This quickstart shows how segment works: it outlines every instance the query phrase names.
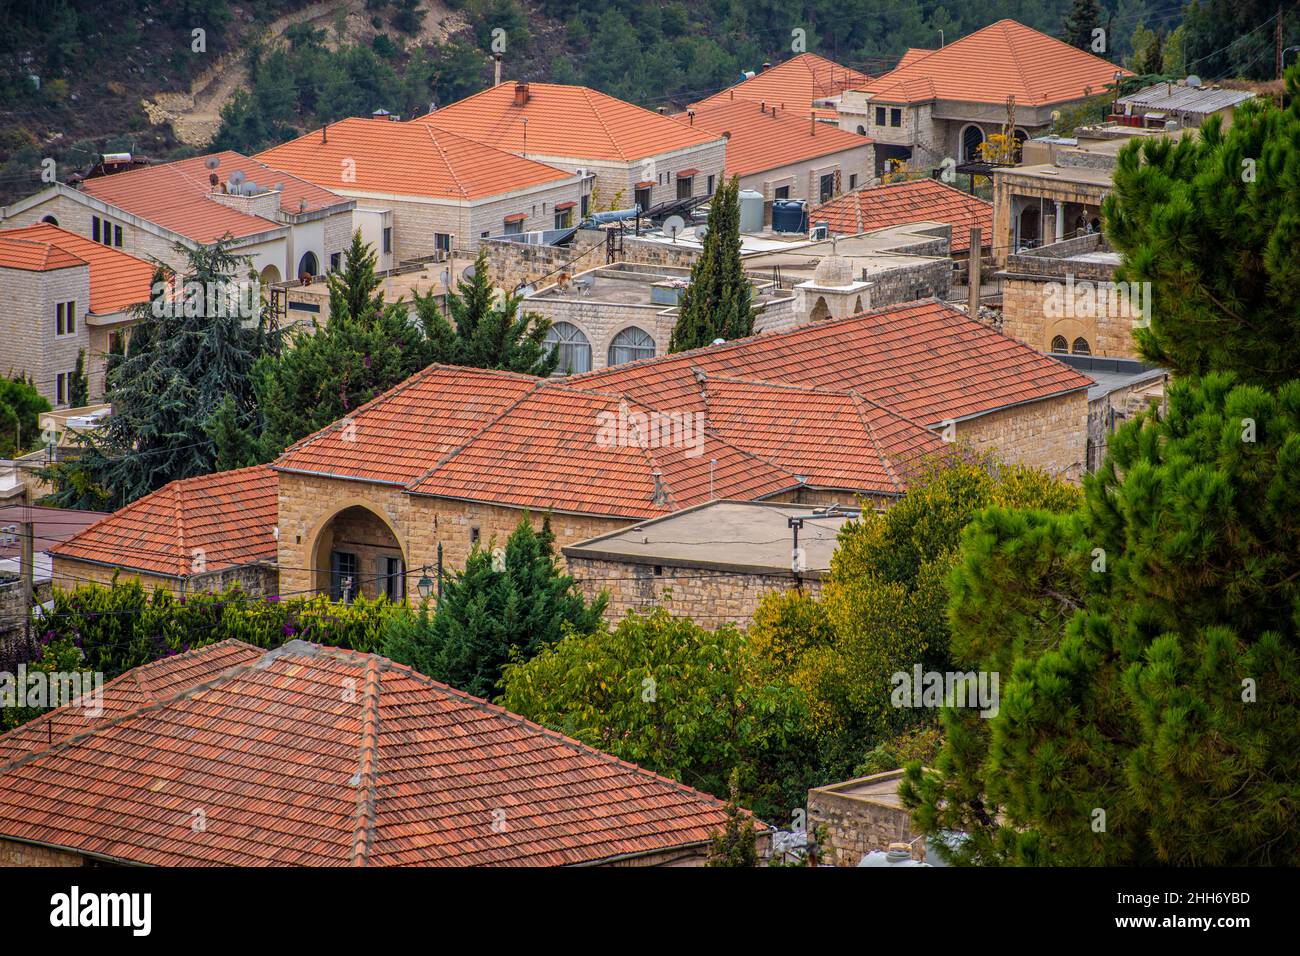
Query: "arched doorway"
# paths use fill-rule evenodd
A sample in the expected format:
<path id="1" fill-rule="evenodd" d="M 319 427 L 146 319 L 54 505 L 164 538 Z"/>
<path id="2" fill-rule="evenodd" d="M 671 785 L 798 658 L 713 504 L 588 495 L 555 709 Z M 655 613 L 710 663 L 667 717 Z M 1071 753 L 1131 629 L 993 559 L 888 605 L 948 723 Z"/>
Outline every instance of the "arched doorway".
<path id="1" fill-rule="evenodd" d="M 980 157 L 979 148 L 985 141 L 984 131 L 978 126 L 972 124 L 965 127 L 961 135 L 961 154 L 963 162 L 977 161 Z"/>
<path id="2" fill-rule="evenodd" d="M 328 594 L 332 600 L 349 602 L 360 596 L 370 599 L 384 597 L 400 602 L 405 596 L 407 572 L 405 556 L 400 543 L 388 521 L 377 512 L 364 505 L 351 505 L 334 514 L 320 529 L 311 553 L 315 589 L 320 593 Z"/>
<path id="3" fill-rule="evenodd" d="M 268 298 L 270 293 L 270 289 L 273 284 L 281 281 L 281 276 L 278 267 L 272 264 L 265 267 L 259 275 L 259 288 L 261 295 L 264 300 Z"/>
<path id="4" fill-rule="evenodd" d="M 1018 220 L 1017 249 L 1035 248 L 1041 243 L 1041 213 L 1037 206 L 1028 206 L 1021 211 Z"/>
<path id="5" fill-rule="evenodd" d="M 298 265 L 297 275 L 300 279 L 306 276 L 314 277 L 320 274 L 319 269 L 319 262 L 314 252 L 308 251 L 301 258 Z"/>

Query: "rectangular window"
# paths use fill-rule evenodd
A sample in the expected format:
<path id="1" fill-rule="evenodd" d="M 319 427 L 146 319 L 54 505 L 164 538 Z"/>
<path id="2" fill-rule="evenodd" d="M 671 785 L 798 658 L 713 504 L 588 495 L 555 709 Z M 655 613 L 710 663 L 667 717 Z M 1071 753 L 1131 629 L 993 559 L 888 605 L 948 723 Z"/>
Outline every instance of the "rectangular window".
<path id="1" fill-rule="evenodd" d="M 101 221 L 99 217 L 95 216 L 92 219 L 92 240 L 96 242 L 100 242 L 101 232 Z"/>
<path id="2" fill-rule="evenodd" d="M 123 244 L 122 229 L 120 225 L 114 225 L 114 240 L 113 245 L 120 248 Z"/>
<path id="3" fill-rule="evenodd" d="M 850 174 L 849 181 L 849 189 L 851 190 L 857 187 L 858 174 Z"/>
<path id="4" fill-rule="evenodd" d="M 640 207 L 642 213 L 644 213 L 650 208 L 652 191 L 650 187 L 636 189 L 635 194 L 635 201 Z"/>
<path id="5" fill-rule="evenodd" d="M 330 593 L 331 599 L 337 601 L 342 600 L 348 603 L 357 596 L 359 590 L 357 576 L 357 556 L 353 553 L 332 551 L 330 555 L 331 568 Z"/>
<path id="6" fill-rule="evenodd" d="M 875 125 L 883 127 L 886 122 L 886 109 L 882 106 L 875 107 Z"/>
<path id="7" fill-rule="evenodd" d="M 707 185 L 706 194 L 711 196 L 714 192 L 715 184 L 715 176 L 710 174 L 707 178 Z"/>
<path id="8" fill-rule="evenodd" d="M 774 199 L 779 200 L 784 200 L 789 198 L 790 190 L 790 186 L 785 186 L 779 187 L 774 190 Z"/>
<path id="9" fill-rule="evenodd" d="M 392 602 L 401 602 L 405 597 L 405 578 L 402 557 L 380 556 L 378 560 L 378 569 L 380 588 L 380 592 Z"/>
<path id="10" fill-rule="evenodd" d="M 71 301 L 56 303 L 56 335 L 60 336 L 74 334 L 76 330 L 76 301 Z"/>
<path id="11" fill-rule="evenodd" d="M 385 227 L 383 230 L 383 252 L 386 254 L 392 254 L 392 227 Z"/>
<path id="12" fill-rule="evenodd" d="M 821 175 L 819 185 L 820 202 L 825 202 L 832 198 L 834 191 L 835 177 L 834 173 L 830 173 Z"/>
<path id="13" fill-rule="evenodd" d="M 435 247 L 438 252 L 450 253 L 452 245 L 452 234 L 435 233 Z"/>
<path id="14" fill-rule="evenodd" d="M 340 270 L 341 266 L 342 253 L 336 253 L 338 252 L 330 254 L 330 270 L 336 272 Z"/>
<path id="15" fill-rule="evenodd" d="M 677 180 L 677 199 L 687 199 L 691 197 L 693 193 L 693 177 L 679 177 Z"/>
<path id="16" fill-rule="evenodd" d="M 481 539 L 481 532 L 480 528 L 476 526 L 472 526 L 470 529 L 470 542 L 471 546 L 475 546 L 479 544 Z"/>
<path id="17" fill-rule="evenodd" d="M 506 221 L 504 224 L 504 235 L 517 235 L 522 234 L 524 221 L 520 218 L 512 221 Z"/>
<path id="18" fill-rule="evenodd" d="M 58 373 L 56 376 L 56 405 L 65 405 L 70 399 L 70 388 L 73 373 Z"/>
<path id="19" fill-rule="evenodd" d="M 554 218 L 554 227 L 557 229 L 568 229 L 572 223 L 572 209 L 564 209 L 555 213 Z"/>
<path id="20" fill-rule="evenodd" d="M 590 195 L 583 195 L 581 199 L 581 215 L 584 220 L 589 215 L 590 200 Z"/>
<path id="21" fill-rule="evenodd" d="M 890 127 L 901 127 L 902 123 L 901 116 L 901 108 L 891 108 L 890 113 Z"/>

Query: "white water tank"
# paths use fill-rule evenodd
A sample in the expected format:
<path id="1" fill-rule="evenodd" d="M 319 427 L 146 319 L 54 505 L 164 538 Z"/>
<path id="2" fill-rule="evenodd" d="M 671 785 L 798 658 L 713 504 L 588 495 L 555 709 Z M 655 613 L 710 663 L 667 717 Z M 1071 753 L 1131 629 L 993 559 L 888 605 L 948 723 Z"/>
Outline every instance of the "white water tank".
<path id="1" fill-rule="evenodd" d="M 764 199 L 761 193 L 751 190 L 740 190 L 739 195 L 740 217 L 740 230 L 741 234 L 762 232 L 763 227 Z"/>

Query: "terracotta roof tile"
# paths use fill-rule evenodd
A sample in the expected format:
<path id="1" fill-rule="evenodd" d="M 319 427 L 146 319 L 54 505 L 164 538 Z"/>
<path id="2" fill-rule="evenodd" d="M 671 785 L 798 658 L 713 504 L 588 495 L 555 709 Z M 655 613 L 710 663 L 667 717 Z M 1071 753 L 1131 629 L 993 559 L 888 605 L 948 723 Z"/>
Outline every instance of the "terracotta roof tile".
<path id="1" fill-rule="evenodd" d="M 428 124 L 513 153 L 524 153 L 541 157 L 633 161 L 718 140 L 718 136 L 684 127 L 670 118 L 585 87 L 529 82 L 529 99 L 525 106 L 514 106 L 516 83 L 506 82 L 412 120 L 411 124 Z"/>
<path id="2" fill-rule="evenodd" d="M 156 574 L 184 577 L 263 560 L 275 561 L 277 550 L 274 534 L 278 512 L 278 475 L 265 465 L 174 481 L 128 505 L 49 551 L 59 557 L 98 562 Z"/>
<path id="3" fill-rule="evenodd" d="M 0 836 L 147 865 L 575 865 L 701 844 L 725 822 L 724 806 L 716 799 L 606 755 L 377 656 L 323 648 L 296 641 L 270 653 L 229 641 L 130 672 L 105 687 L 105 715 L 91 720 L 70 706 L 0 739 Z M 51 721 L 60 729 L 52 741 L 42 735 Z M 195 811 L 203 811 L 204 827 L 194 828 Z"/>
<path id="4" fill-rule="evenodd" d="M 1013 94 L 1018 104 L 1026 106 L 1065 102 L 1103 93 L 1117 71 L 1128 76 L 1130 72 L 1091 54 L 1007 18 L 979 30 L 934 51 L 909 50 L 895 69 L 856 87 L 885 102 L 922 102 L 934 99 L 1003 104 Z"/>
<path id="5" fill-rule="evenodd" d="M 269 188 L 279 183 L 284 187 L 280 195 L 280 209 L 286 213 L 313 212 L 346 202 L 343 198 L 288 173 L 232 151 L 221 152 L 84 180 L 81 191 L 199 243 L 214 242 L 228 233 L 236 239 L 282 228 L 282 223 L 242 212 L 212 198 L 209 178 L 214 172 L 224 184 L 235 171 L 242 172 L 246 180 Z M 207 163 L 214 156 L 220 165 L 210 170 Z"/>
<path id="6" fill-rule="evenodd" d="M 464 200 L 472 200 L 572 178 L 572 174 L 515 155 L 430 124 L 393 122 L 385 120 L 350 118 L 328 126 L 324 143 L 319 129 L 259 154 L 257 158 L 288 170 L 308 180 L 335 188 Z M 356 178 L 348 183 L 341 180 L 347 159 Z"/>
<path id="7" fill-rule="evenodd" d="M 770 104 L 764 109 L 759 104 L 741 100 L 696 110 L 692 127 L 720 135 L 729 134 L 726 149 L 725 174 L 744 176 L 850 150 L 867 149 L 871 140 L 824 123 L 811 124 L 807 109 L 789 110 Z M 691 125 L 689 117 L 680 113 L 675 119 Z"/>
<path id="8" fill-rule="evenodd" d="M 815 99 L 834 98 L 846 90 L 856 88 L 870 80 L 869 76 L 812 53 L 803 53 L 774 66 L 736 85 L 691 105 L 696 109 L 708 108 L 742 99 L 752 102 L 762 101 L 797 111 L 806 118 L 806 111 Z"/>
<path id="9" fill-rule="evenodd" d="M 9 233 L 17 231 L 6 230 L 0 237 L 0 267 L 29 271 L 43 272 L 89 265 L 86 261 L 51 242 Z"/>
<path id="10" fill-rule="evenodd" d="M 826 221 L 834 234 L 850 234 L 915 222 L 932 221 L 951 224 L 951 249 L 953 253 L 968 252 L 970 245 L 969 228 L 980 227 L 985 244 L 992 244 L 992 204 L 934 179 L 927 178 L 857 189 L 814 208 L 809 217 L 810 222 Z"/>
<path id="11" fill-rule="evenodd" d="M 12 245 L 37 244 L 47 246 L 51 251 L 46 261 L 65 261 L 70 265 L 90 265 L 90 310 L 98 315 L 115 312 L 149 300 L 154 266 L 149 262 L 46 223 L 38 223 L 30 226 L 0 231 L 0 265 L 7 265 L 4 250 Z"/>
<path id="12" fill-rule="evenodd" d="M 763 334 L 721 345 L 639 361 L 570 378 L 571 386 L 621 392 L 646 405 L 665 410 L 694 406 L 700 402 L 696 373 L 854 391 L 863 398 L 931 428 L 945 422 L 1089 387 L 1091 380 L 1059 362 L 1005 336 L 944 303 L 932 300 L 882 308 L 858 316 L 802 326 L 789 331 Z"/>

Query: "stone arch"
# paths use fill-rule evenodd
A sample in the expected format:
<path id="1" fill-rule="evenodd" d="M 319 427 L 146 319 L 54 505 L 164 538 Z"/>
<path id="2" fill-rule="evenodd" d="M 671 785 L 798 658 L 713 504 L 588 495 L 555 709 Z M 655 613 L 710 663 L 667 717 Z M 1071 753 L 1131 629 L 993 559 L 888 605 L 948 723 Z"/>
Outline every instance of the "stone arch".
<path id="1" fill-rule="evenodd" d="M 855 300 L 854 310 L 853 311 L 855 315 L 861 313 L 863 310 L 863 305 L 861 296 L 857 296 Z"/>
<path id="2" fill-rule="evenodd" d="M 831 317 L 830 309 L 824 296 L 819 296 L 810 314 L 810 322 L 816 322 L 825 320 Z"/>
<path id="3" fill-rule="evenodd" d="M 605 348 L 607 367 L 654 356 L 660 354 L 662 346 L 653 333 L 642 324 L 636 321 L 625 322 L 611 334 Z M 623 354 L 627 354 L 629 350 L 645 349 L 645 340 L 642 336 L 649 339 L 649 345 L 653 350 L 650 355 L 638 355 L 631 358 L 625 358 L 620 362 L 615 362 L 615 349 L 620 348 L 624 350 Z"/>
<path id="4" fill-rule="evenodd" d="M 975 124 L 968 124 L 962 128 L 960 136 L 960 159 L 964 162 L 977 161 L 979 157 L 978 149 L 985 141 L 985 135 L 983 129 Z"/>
<path id="5" fill-rule="evenodd" d="M 560 375 L 577 374 L 592 370 L 594 358 L 594 351 L 591 344 L 591 337 L 585 329 L 575 323 L 567 321 L 556 321 L 551 324 L 544 341 L 546 348 L 557 347 L 559 360 L 555 372 Z"/>
<path id="6" fill-rule="evenodd" d="M 53 225 L 53 226 L 58 227 L 59 223 L 56 217 L 52 215 L 47 215 L 41 218 L 41 222 Z"/>
<path id="7" fill-rule="evenodd" d="M 1091 350 L 1088 342 L 1086 338 L 1081 336 L 1075 338 L 1071 346 L 1071 350 L 1072 354 L 1081 355 L 1091 355 Z"/>
<path id="8" fill-rule="evenodd" d="M 1068 353 L 1068 343 L 1064 336 L 1058 335 L 1053 337 L 1050 344 L 1050 352 L 1064 354 Z"/>
<path id="9" fill-rule="evenodd" d="M 334 504 L 330 511 L 316 522 L 308 538 L 307 555 L 310 563 L 313 591 L 339 599 L 344 579 L 352 577 L 349 597 L 362 596 L 372 599 L 386 593 L 396 598 L 403 596 L 411 573 L 401 535 L 390 517 L 375 503 L 358 496 Z M 380 558 L 396 558 L 401 564 L 397 567 L 380 563 Z M 351 562 L 339 560 L 338 555 L 351 555 Z M 397 575 L 390 581 L 387 575 Z"/>
<path id="10" fill-rule="evenodd" d="M 308 250 L 300 259 L 297 270 L 297 277 L 301 278 L 305 275 L 314 277 L 320 274 L 319 261 L 314 252 Z"/>

